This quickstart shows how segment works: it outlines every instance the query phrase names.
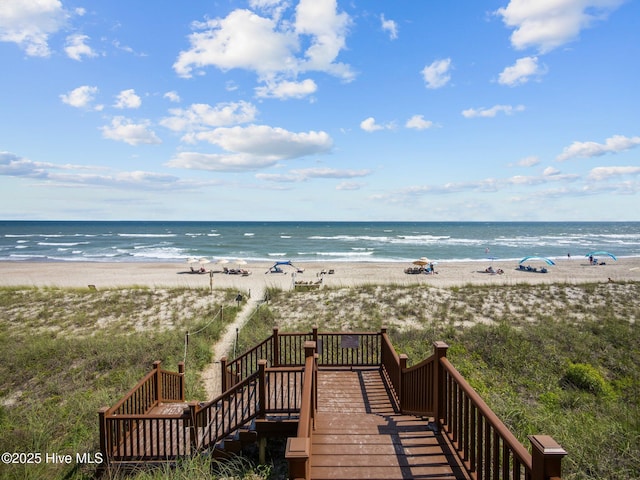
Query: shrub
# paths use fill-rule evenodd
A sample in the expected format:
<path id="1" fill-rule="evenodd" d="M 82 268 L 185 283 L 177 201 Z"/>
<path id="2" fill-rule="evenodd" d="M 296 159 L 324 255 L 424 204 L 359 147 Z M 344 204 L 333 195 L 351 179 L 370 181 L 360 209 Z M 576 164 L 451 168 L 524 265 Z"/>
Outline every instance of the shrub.
<path id="1" fill-rule="evenodd" d="M 596 395 L 607 396 L 611 396 L 613 391 L 610 386 L 599 371 L 591 365 L 578 363 L 570 363 L 563 378 L 563 383 L 574 388 L 592 393 Z"/>

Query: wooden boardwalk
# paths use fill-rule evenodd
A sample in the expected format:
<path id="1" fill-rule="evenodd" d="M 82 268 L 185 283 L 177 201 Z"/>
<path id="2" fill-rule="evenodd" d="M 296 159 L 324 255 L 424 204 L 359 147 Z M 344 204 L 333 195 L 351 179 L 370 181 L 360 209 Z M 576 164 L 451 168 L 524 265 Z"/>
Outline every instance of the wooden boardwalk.
<path id="1" fill-rule="evenodd" d="M 318 408 L 312 442 L 311 478 L 315 480 L 326 479 L 414 479 L 455 480 L 467 478 L 456 465 L 455 457 L 451 454 L 441 436 L 434 433 L 429 427 L 428 419 L 398 414 L 394 408 L 379 369 L 323 371 L 318 372 Z"/>

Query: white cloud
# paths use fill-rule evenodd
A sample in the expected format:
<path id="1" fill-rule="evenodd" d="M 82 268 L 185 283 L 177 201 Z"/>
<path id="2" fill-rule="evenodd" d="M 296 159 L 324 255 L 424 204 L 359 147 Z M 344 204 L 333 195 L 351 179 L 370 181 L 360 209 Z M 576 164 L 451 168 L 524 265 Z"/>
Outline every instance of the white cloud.
<path id="1" fill-rule="evenodd" d="M 94 57 L 98 55 L 92 50 L 90 46 L 85 43 L 89 38 L 88 36 L 79 34 L 67 36 L 65 51 L 69 58 L 79 61 L 81 61 L 83 56 L 90 57 Z"/>
<path id="2" fill-rule="evenodd" d="M 381 15 L 380 18 L 383 31 L 388 31 L 390 39 L 394 40 L 398 38 L 397 23 L 392 20 L 387 20 L 384 15 Z"/>
<path id="3" fill-rule="evenodd" d="M 475 109 L 471 108 L 463 111 L 462 114 L 465 118 L 477 118 L 475 117 L 491 118 L 495 117 L 499 113 L 503 113 L 507 115 L 510 115 L 516 112 L 524 111 L 525 107 L 521 105 L 516 106 L 506 105 L 496 105 L 490 108 L 485 108 Z"/>
<path id="4" fill-rule="evenodd" d="M 546 69 L 539 66 L 537 57 L 524 57 L 517 60 L 513 66 L 507 67 L 500 73 L 498 82 L 503 85 L 513 86 L 520 85 L 527 83 L 530 77 L 542 75 L 546 73 Z"/>
<path id="5" fill-rule="evenodd" d="M 531 167 L 536 165 L 540 163 L 539 157 L 535 156 L 531 156 L 523 158 L 517 162 L 517 165 L 523 167 Z"/>
<path id="6" fill-rule="evenodd" d="M 578 38 L 581 30 L 589 27 L 596 20 L 606 18 L 607 14 L 617 8 L 625 0 L 546 0 L 542 1 L 522 0 L 511 0 L 507 6 L 496 11 L 497 15 L 501 16 L 505 25 L 514 30 L 511 36 L 511 42 L 513 47 L 520 50 L 530 47 L 536 47 L 541 53 L 545 53 Z"/>
<path id="7" fill-rule="evenodd" d="M 354 76 L 349 66 L 334 62 L 344 46 L 350 19 L 346 13 L 338 13 L 336 0 L 300 0 L 295 11 L 295 18 L 279 21 L 279 15 L 274 18 L 266 18 L 246 9 L 236 9 L 225 17 L 194 24 L 195 33 L 189 35 L 190 49 L 181 52 L 173 67 L 177 74 L 184 77 L 191 77 L 194 69 L 214 66 L 224 71 L 237 68 L 255 71 L 262 82 L 280 76 L 294 78 L 297 74 L 307 71 L 322 71 L 350 81 Z M 273 7 L 277 2 L 253 1 L 254 7 Z M 303 43 L 309 45 L 302 56 L 297 56 Z"/>
<path id="8" fill-rule="evenodd" d="M 190 35 L 190 50 L 180 52 L 178 59 L 173 66 L 179 76 L 190 77 L 193 69 L 214 65 L 223 71 L 236 68 L 252 70 L 265 75 L 295 67 L 295 60 L 291 52 L 297 48 L 296 37 L 290 33 L 283 33 L 276 31 L 277 25 L 273 20 L 259 16 L 248 10 L 235 10 L 223 19 L 215 19 L 193 25 L 200 31 Z"/>
<path id="9" fill-rule="evenodd" d="M 311 178 L 331 178 L 335 179 L 352 178 L 367 176 L 371 174 L 371 171 L 366 169 L 362 170 L 344 170 L 329 168 L 309 168 L 305 169 L 299 169 L 290 171 L 292 174 L 306 179 Z"/>
<path id="10" fill-rule="evenodd" d="M 612 166 L 610 167 L 599 167 L 593 168 L 590 172 L 588 176 L 589 179 L 598 181 L 607 179 L 611 177 L 633 175 L 640 175 L 640 166 Z"/>
<path id="11" fill-rule="evenodd" d="M 140 97 L 136 94 L 134 89 L 127 89 L 129 90 L 124 90 L 119 93 L 114 107 L 120 109 L 136 109 L 140 107 L 142 102 Z"/>
<path id="12" fill-rule="evenodd" d="M 255 106 L 248 102 L 241 101 L 239 102 L 220 103 L 213 107 L 207 104 L 192 104 L 188 109 L 170 109 L 171 116 L 161 120 L 160 124 L 165 127 L 178 132 L 183 131 L 187 132 L 203 130 L 212 127 L 217 127 L 234 125 L 251 122 L 255 119 L 257 112 Z"/>
<path id="13" fill-rule="evenodd" d="M 250 125 L 246 127 L 219 128 L 209 131 L 193 134 L 194 139 L 208 142 L 217 145 L 229 152 L 276 160 L 292 159 L 327 152 L 332 149 L 332 141 L 329 135 L 322 131 L 318 132 L 314 131 L 295 133 L 279 128 L 262 125 Z"/>
<path id="14" fill-rule="evenodd" d="M 306 79 L 300 82 L 291 81 L 273 82 L 267 82 L 267 85 L 263 87 L 259 87 L 255 89 L 257 98 L 276 98 L 280 99 L 295 98 L 303 98 L 316 92 L 317 86 L 313 80 L 309 79 Z"/>
<path id="15" fill-rule="evenodd" d="M 630 149 L 640 145 L 640 137 L 628 137 L 620 135 L 615 135 L 605 140 L 605 144 L 601 144 L 594 142 L 574 142 L 569 146 L 564 149 L 562 154 L 557 157 L 557 161 L 564 161 L 576 157 L 583 157 L 588 158 L 590 157 L 601 156 L 608 153 L 615 153 Z"/>
<path id="16" fill-rule="evenodd" d="M 360 123 L 360 128 L 365 131 L 372 132 L 387 129 L 392 129 L 394 124 L 381 125 L 376 123 L 375 117 L 369 117 Z"/>
<path id="17" fill-rule="evenodd" d="M 95 96 L 98 92 L 98 87 L 85 85 L 76 88 L 66 94 L 62 94 L 59 96 L 64 103 L 77 108 L 89 108 L 94 100 Z M 101 110 L 101 106 L 99 106 L 94 109 Z"/>
<path id="18" fill-rule="evenodd" d="M 414 115 L 409 119 L 408 119 L 405 125 L 406 128 L 421 130 L 427 129 L 433 127 L 434 125 L 432 121 L 426 120 L 424 119 L 423 115 Z"/>
<path id="19" fill-rule="evenodd" d="M 432 89 L 440 88 L 446 85 L 450 80 L 451 58 L 436 60 L 429 65 L 425 66 L 422 72 L 423 77 L 426 83 L 427 88 Z"/>
<path id="20" fill-rule="evenodd" d="M 213 130 L 191 134 L 190 139 L 195 140 L 206 141 L 223 149 L 226 153 L 214 154 L 191 152 L 181 152 L 167 164 L 172 167 L 218 171 L 240 171 L 260 169 L 275 165 L 282 160 L 294 159 L 310 155 L 329 152 L 332 147 L 332 141 L 327 133 L 314 131 L 298 133 L 291 132 L 284 129 L 261 125 L 250 125 L 246 127 L 218 128 Z"/>
<path id="21" fill-rule="evenodd" d="M 144 144 L 158 144 L 162 142 L 150 128 L 150 124 L 147 120 L 140 123 L 136 123 L 123 117 L 114 117 L 111 122 L 111 126 L 105 126 L 101 127 L 104 138 L 117 141 L 121 141 L 134 146 Z"/>
<path id="22" fill-rule="evenodd" d="M 102 168 L 80 165 L 67 164 L 61 165 L 33 161 L 8 152 L 0 152 L 0 175 L 15 177 L 21 177 L 46 181 L 49 186 L 54 182 L 67 185 L 72 184 L 79 185 L 106 186 L 129 189 L 133 186 L 146 189 L 192 187 L 199 185 L 182 181 L 174 176 L 152 172 L 136 171 L 116 173 L 112 175 L 103 175 L 79 173 L 84 170 L 93 170 Z"/>
<path id="23" fill-rule="evenodd" d="M 178 103 L 181 101 L 180 97 L 176 91 L 169 91 L 164 94 L 163 97 L 174 103 Z"/>
<path id="24" fill-rule="evenodd" d="M 68 14 L 64 9 L 60 0 L 3 0 L 0 4 L 0 41 L 16 43 L 21 48 L 30 56 L 46 57 L 50 55 L 50 51 L 48 43 L 49 36 L 59 31 L 65 24 Z"/>
<path id="25" fill-rule="evenodd" d="M 342 182 L 336 186 L 335 189 L 339 191 L 352 191 L 359 190 L 363 187 L 363 183 L 351 182 Z"/>
<path id="26" fill-rule="evenodd" d="M 305 58 L 300 67 L 304 72 L 310 70 L 327 72 L 348 81 L 353 79 L 353 74 L 349 66 L 341 63 L 334 63 L 341 50 L 345 47 L 348 28 L 351 23 L 350 17 L 345 12 L 337 13 L 337 0 L 300 0 L 296 8 L 295 30 L 300 35 L 311 35 L 311 44 L 304 54 Z"/>
<path id="27" fill-rule="evenodd" d="M 226 172 L 249 171 L 269 167 L 274 165 L 279 161 L 275 158 L 257 156 L 246 154 L 211 154 L 195 152 L 180 152 L 166 164 L 171 167 L 197 170 Z"/>
<path id="28" fill-rule="evenodd" d="M 376 124 L 375 119 L 374 117 L 368 117 L 367 119 L 363 120 L 360 124 L 360 128 L 368 132 L 372 132 L 374 131 L 381 130 L 384 128 L 381 126 Z"/>
<path id="29" fill-rule="evenodd" d="M 305 169 L 299 169 L 293 170 L 286 174 L 259 173 L 255 177 L 261 180 L 280 183 L 294 183 L 306 181 L 314 178 L 337 179 L 354 178 L 367 176 L 371 174 L 371 170 L 344 170 L 329 168 L 309 168 Z"/>

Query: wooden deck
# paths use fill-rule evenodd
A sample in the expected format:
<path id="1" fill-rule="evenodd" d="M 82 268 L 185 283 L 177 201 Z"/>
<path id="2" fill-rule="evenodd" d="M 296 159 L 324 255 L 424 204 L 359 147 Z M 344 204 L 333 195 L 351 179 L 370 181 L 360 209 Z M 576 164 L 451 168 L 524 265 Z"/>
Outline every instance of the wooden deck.
<path id="1" fill-rule="evenodd" d="M 428 419 L 400 414 L 396 412 L 379 369 L 360 369 L 356 370 L 323 370 L 318 373 L 318 407 L 312 441 L 311 479 L 315 480 L 326 479 L 419 479 L 450 480 L 467 479 L 461 469 L 457 468 L 455 456 L 448 453 L 448 448 L 442 437 L 430 430 Z"/>

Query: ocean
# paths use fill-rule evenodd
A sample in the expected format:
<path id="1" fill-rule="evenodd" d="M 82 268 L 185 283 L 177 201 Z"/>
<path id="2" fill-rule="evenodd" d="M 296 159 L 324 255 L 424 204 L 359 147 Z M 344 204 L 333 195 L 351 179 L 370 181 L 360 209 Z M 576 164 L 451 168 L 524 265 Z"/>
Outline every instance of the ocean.
<path id="1" fill-rule="evenodd" d="M 607 251 L 619 257 L 640 257 L 640 222 L 188 222 L 166 221 L 0 221 L 0 261 L 72 262 L 77 261 L 106 262 L 185 262 L 189 257 L 206 258 L 213 262 L 220 259 L 254 261 L 341 262 L 408 262 L 425 256 L 434 261 L 485 261 L 489 258 L 504 260 L 517 260 L 530 255 L 552 258 L 581 257 L 593 251 Z"/>

